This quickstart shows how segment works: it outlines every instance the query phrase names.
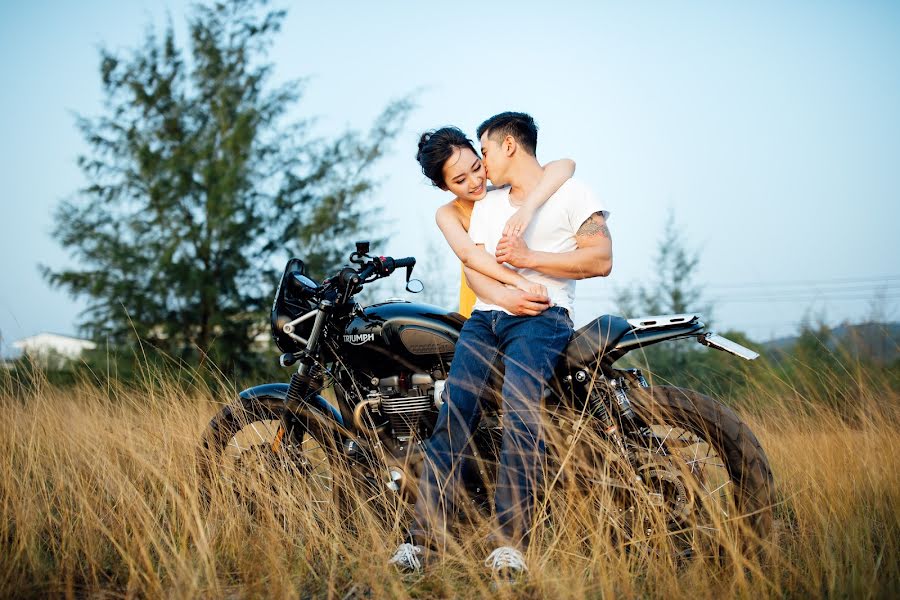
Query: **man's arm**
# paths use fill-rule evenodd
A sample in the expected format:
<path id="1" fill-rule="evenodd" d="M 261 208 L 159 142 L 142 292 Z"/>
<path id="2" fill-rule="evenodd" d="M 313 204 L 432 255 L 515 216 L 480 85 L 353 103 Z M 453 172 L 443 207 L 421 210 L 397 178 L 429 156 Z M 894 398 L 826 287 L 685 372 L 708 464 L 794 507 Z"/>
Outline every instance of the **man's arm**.
<path id="1" fill-rule="evenodd" d="M 569 279 L 582 279 L 609 275 L 612 268 L 612 249 L 611 236 L 602 213 L 597 211 L 584 221 L 576 233 L 577 249 L 569 252 L 557 253 L 534 251 L 528 248 L 521 237 L 504 236 L 498 245 L 496 254 L 498 262 L 505 262 L 515 267 L 532 269 L 551 276 Z"/>

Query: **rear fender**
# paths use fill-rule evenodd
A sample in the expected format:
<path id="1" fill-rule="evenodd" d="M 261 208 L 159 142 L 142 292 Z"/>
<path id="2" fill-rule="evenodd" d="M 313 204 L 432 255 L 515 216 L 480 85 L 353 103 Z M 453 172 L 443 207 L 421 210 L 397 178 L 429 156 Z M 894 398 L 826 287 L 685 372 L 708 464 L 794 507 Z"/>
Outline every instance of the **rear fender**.
<path id="1" fill-rule="evenodd" d="M 678 326 L 673 326 L 655 329 L 634 330 L 624 335 L 610 352 L 604 358 L 611 364 L 632 350 L 641 348 L 665 341 L 680 339 L 688 337 L 695 337 L 703 332 L 705 325 L 701 322 L 694 322 Z"/>

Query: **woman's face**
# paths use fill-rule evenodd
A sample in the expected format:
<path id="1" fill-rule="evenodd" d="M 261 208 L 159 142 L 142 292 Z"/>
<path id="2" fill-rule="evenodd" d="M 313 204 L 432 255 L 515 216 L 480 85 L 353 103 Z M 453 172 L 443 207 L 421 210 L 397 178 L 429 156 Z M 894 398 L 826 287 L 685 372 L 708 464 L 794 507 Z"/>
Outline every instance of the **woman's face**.
<path id="1" fill-rule="evenodd" d="M 454 194 L 459 198 L 464 200 L 475 201 L 482 199 L 486 194 L 486 184 L 487 178 L 485 169 L 481 158 L 468 147 L 459 148 L 459 146 L 443 166 L 443 172 L 446 189 Z"/>

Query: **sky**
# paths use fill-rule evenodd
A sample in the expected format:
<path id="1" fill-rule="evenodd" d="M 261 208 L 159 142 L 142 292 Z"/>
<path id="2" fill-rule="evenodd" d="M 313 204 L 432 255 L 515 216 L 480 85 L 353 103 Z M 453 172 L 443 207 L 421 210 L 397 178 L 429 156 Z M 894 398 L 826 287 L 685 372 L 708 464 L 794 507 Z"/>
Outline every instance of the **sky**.
<path id="1" fill-rule="evenodd" d="M 718 330 L 740 329 L 759 341 L 792 334 L 805 318 L 833 324 L 869 319 L 900 320 L 900 109 L 900 2 L 482 2 L 426 3 L 399 0 L 386 2 L 294 2 L 268 58 L 275 66 L 274 83 L 307 77 L 303 98 L 289 113 L 298 119 L 317 116 L 317 133 L 336 136 L 348 128 L 366 129 L 390 100 L 415 92 L 417 107 L 375 173 L 383 182 L 369 201 L 381 205 L 390 240 L 379 254 L 416 256 L 441 266 L 449 286 L 457 285 L 459 270 L 433 223 L 434 210 L 449 197 L 427 183 L 414 159 L 419 133 L 451 123 L 472 134 L 480 121 L 505 109 L 530 112 L 539 124 L 538 158 L 543 162 L 566 156 L 578 162 L 576 176 L 591 186 L 609 210 L 615 262 L 611 277 L 579 282 L 574 321 L 577 327 L 602 313 L 616 313 L 614 291 L 653 280 L 657 242 L 670 213 L 687 244 L 700 254 L 697 275 Z M 75 160 L 88 149 L 75 127 L 75 115 L 103 115 L 98 65 L 101 46 L 125 53 L 140 45 L 148 28 L 162 29 L 170 18 L 183 45 L 190 3 L 96 0 L 71 3 L 39 1 L 0 4 L 0 282 L 0 353 L 15 339 L 43 331 L 75 334 L 84 302 L 46 284 L 37 266 L 77 266 L 51 236 L 55 208 L 85 184 Z"/>

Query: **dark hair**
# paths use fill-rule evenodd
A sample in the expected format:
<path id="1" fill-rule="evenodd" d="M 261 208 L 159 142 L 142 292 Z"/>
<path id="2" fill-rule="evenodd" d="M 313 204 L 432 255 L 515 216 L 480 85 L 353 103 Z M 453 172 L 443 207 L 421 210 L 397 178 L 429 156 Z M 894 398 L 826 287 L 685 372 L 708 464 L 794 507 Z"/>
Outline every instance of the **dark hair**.
<path id="1" fill-rule="evenodd" d="M 501 139 L 510 135 L 528 152 L 534 157 L 536 153 L 537 135 L 538 128 L 533 118 L 529 114 L 518 112 L 503 112 L 487 119 L 477 127 L 477 135 L 479 140 L 486 131 L 490 137 L 496 139 L 495 134 L 499 134 Z"/>
<path id="2" fill-rule="evenodd" d="M 444 127 L 439 129 L 426 132 L 420 137 L 416 159 L 420 165 L 423 173 L 436 187 L 447 189 L 443 173 L 444 164 L 453 154 L 456 148 L 469 148 L 473 153 L 478 154 L 471 140 L 467 138 L 461 130 L 455 127 Z"/>

